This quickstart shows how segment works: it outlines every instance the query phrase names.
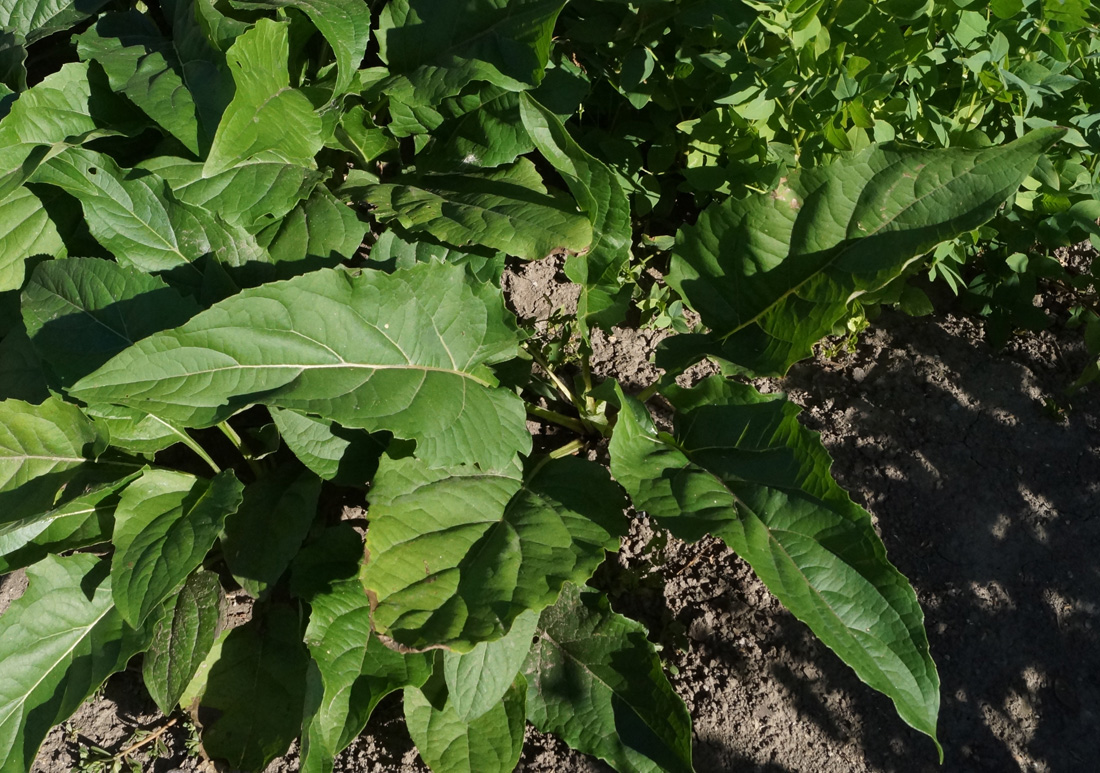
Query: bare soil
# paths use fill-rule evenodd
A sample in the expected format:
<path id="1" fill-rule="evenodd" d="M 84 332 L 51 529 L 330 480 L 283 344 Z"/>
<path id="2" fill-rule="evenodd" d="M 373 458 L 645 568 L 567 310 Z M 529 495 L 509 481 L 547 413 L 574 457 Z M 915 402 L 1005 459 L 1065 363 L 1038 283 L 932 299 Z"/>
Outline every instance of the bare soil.
<path id="1" fill-rule="evenodd" d="M 786 391 L 835 457 L 834 476 L 873 515 L 891 558 L 917 589 L 942 683 L 940 734 L 946 758 L 940 769 L 932 742 L 903 725 L 887 699 L 871 691 L 773 599 L 744 563 L 717 541 L 687 545 L 666 537 L 638 514 L 621 552 L 593 580 L 610 591 L 615 609 L 647 624 L 669 663 L 671 680 L 695 719 L 695 766 L 699 772 L 826 773 L 969 771 L 1048 773 L 1093 770 L 1100 747 L 1100 569 L 1100 388 L 1093 386 L 1067 401 L 1063 392 L 1086 363 L 1076 331 L 1021 335 L 999 353 L 985 345 L 980 323 L 953 315 L 916 319 L 885 312 L 860 339 L 854 352 L 799 364 L 783 381 L 761 382 L 761 389 Z M 89 743 L 117 752 L 131 741 L 134 728 L 158 729 L 166 722 L 144 696 L 135 662 L 47 740 L 34 769 L 38 773 L 74 770 Z M 403 728 L 400 703 L 393 695 L 378 708 L 369 730 L 338 759 L 336 771 L 403 773 L 425 770 Z M 597 337 L 595 367 L 637 388 L 657 374 L 648 361 L 660 334 L 625 329 Z M 554 309 L 576 297 L 548 260 L 508 276 L 506 285 L 517 312 L 551 327 Z M 611 769 L 531 730 L 519 771 L 586 773 Z M 163 734 L 165 757 L 134 754 L 146 771 L 200 770 L 203 765 L 186 750 L 187 728 L 181 720 Z M 268 770 L 297 770 L 294 750 Z"/>

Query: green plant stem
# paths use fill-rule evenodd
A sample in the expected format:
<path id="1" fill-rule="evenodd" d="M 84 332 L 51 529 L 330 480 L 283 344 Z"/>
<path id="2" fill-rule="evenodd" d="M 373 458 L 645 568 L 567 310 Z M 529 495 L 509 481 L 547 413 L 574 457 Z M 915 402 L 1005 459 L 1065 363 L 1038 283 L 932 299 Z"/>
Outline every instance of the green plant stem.
<path id="1" fill-rule="evenodd" d="M 177 435 L 183 443 L 201 458 L 213 471 L 216 474 L 220 473 L 221 469 L 200 445 L 184 430 L 178 430 Z"/>
<path id="2" fill-rule="evenodd" d="M 226 420 L 217 424 L 218 429 L 228 438 L 245 460 L 254 475 L 260 477 L 262 473 L 262 468 L 258 462 L 253 458 L 251 453 L 244 441 L 236 431 Z"/>
<path id="3" fill-rule="evenodd" d="M 550 459 L 557 459 L 572 455 L 584 449 L 587 445 L 581 439 L 575 439 L 556 449 L 549 454 Z"/>
<path id="4" fill-rule="evenodd" d="M 572 430 L 580 434 L 589 434 L 589 429 L 579 420 L 554 411 L 529 404 L 527 404 L 526 409 L 529 414 L 536 417 L 559 425 Z"/>
<path id="5" fill-rule="evenodd" d="M 541 353 L 533 349 L 528 349 L 528 351 L 536 362 L 544 371 L 553 383 L 565 401 L 571 403 L 580 412 L 584 413 L 584 407 L 578 400 L 573 393 L 568 387 L 555 373 Z"/>

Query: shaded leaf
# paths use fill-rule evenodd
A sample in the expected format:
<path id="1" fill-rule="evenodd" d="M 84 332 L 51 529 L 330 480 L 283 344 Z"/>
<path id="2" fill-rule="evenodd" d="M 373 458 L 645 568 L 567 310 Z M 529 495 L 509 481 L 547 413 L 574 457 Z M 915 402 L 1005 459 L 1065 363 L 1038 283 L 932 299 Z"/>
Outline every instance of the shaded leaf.
<path id="1" fill-rule="evenodd" d="M 107 562 L 85 553 L 62 558 L 49 556 L 27 569 L 29 587 L 0 618 L 0 773 L 23 773 L 30 770 L 36 751 L 51 728 L 68 718 L 111 674 L 124 668 L 132 656 L 146 647 L 149 634 L 129 628 L 112 605 Z"/>
<path id="2" fill-rule="evenodd" d="M 677 408 L 675 439 L 658 433 L 642 404 L 626 397 L 611 444 L 611 468 L 617 480 L 628 490 L 637 508 L 647 511 L 674 535 L 691 542 L 709 533 L 719 537 L 745 559 L 777 598 L 870 685 L 891 698 L 904 721 L 935 739 L 940 683 L 930 655 L 920 607 L 907 580 L 890 564 L 868 513 L 853 503 L 830 475 L 831 460 L 816 435 L 797 423 L 798 408 L 778 395 L 762 395 L 753 388 L 713 376 L 692 391 L 671 387 L 665 393 Z"/>
<path id="3" fill-rule="evenodd" d="M 564 581 L 583 582 L 594 572 L 608 550 L 615 550 L 625 527 L 622 493 L 599 465 L 574 458 L 535 461 L 525 473 L 518 462 L 496 470 L 462 466 L 432 469 L 417 460 L 383 458 L 371 490 L 366 563 L 361 577 L 373 600 L 375 629 L 407 647 L 420 649 L 439 645 L 465 653 L 481 642 L 502 637 L 525 610 L 539 610 L 553 603 Z"/>
<path id="4" fill-rule="evenodd" d="M 433 133 L 429 145 L 417 158 L 417 165 L 419 169 L 442 172 L 460 171 L 469 168 L 490 168 L 512 163 L 520 156 L 529 152 L 534 146 L 520 119 L 519 94 L 493 85 L 484 87 L 472 94 L 446 99 L 437 109 L 444 122 Z"/>
<path id="5" fill-rule="evenodd" d="M 7 333 L 0 342 L 0 400 L 14 398 L 35 404 L 39 404 L 49 397 L 48 387 L 42 363 L 24 329 L 20 328 Z"/>
<path id="6" fill-rule="evenodd" d="M 201 313 L 181 328 L 152 335 L 121 354 L 73 387 L 70 393 L 89 403 L 107 402 L 139 407 L 182 426 L 212 426 L 249 404 L 260 403 L 312 413 L 350 427 L 391 431 L 397 436 L 417 440 L 417 454 L 437 464 L 472 463 L 501 464 L 530 448 L 522 401 L 512 392 L 495 387 L 486 365 L 513 357 L 517 343 L 497 289 L 466 283 L 462 269 L 435 264 L 389 274 L 367 270 L 358 275 L 326 270 L 244 291 Z"/>
<path id="7" fill-rule="evenodd" d="M 126 488 L 116 509 L 112 569 L 113 593 L 116 606 L 125 619 L 138 625 L 186 580 L 188 575 L 198 567 L 215 541 L 226 517 L 240 506 L 243 487 L 230 470 L 224 471 L 211 480 L 199 479 L 191 475 L 165 470 L 150 470 Z"/>
<path id="8" fill-rule="evenodd" d="M 58 256 L 64 251 L 65 246 L 55 226 L 41 202 L 35 195 L 24 187 L 20 187 L 0 203 L 0 241 L 4 246 L 0 254 L 0 292 L 21 289 L 25 276 L 25 259 L 36 255 Z"/>
<path id="9" fill-rule="evenodd" d="M 333 758 L 361 733 L 378 702 L 389 693 L 407 686 L 419 687 L 431 675 L 431 659 L 423 654 L 402 654 L 383 646 L 371 629 L 369 602 L 360 583 L 354 579 L 334 582 L 328 590 L 313 595 L 310 600 L 312 610 L 305 637 L 314 664 L 306 678 L 313 701 L 308 700 L 302 738 L 301 769 L 303 773 L 332 772 Z"/>
<path id="10" fill-rule="evenodd" d="M 691 771 L 691 721 L 686 707 L 670 686 L 642 625 L 612 612 L 605 596 L 567 583 L 557 603 L 543 612 L 536 640 L 526 662 L 528 720 L 540 730 L 556 734 L 574 749 L 599 757 L 624 773 L 670 773 Z"/>
<path id="11" fill-rule="evenodd" d="M 723 201 L 704 210 L 696 224 L 679 231 L 668 280 L 713 331 L 709 339 L 695 342 L 697 351 L 679 359 L 667 356 L 657 364 L 674 368 L 710 352 L 758 375 L 782 375 L 793 362 L 810 354 L 812 346 L 846 314 L 848 304 L 859 295 L 882 288 L 916 258 L 943 241 L 973 229 L 990 219 L 1033 169 L 1039 156 L 1065 132 L 1060 129 L 1043 129 L 1007 145 L 979 150 L 952 149 L 904 152 L 872 148 L 821 167 L 794 172 L 771 193 Z"/>
<path id="12" fill-rule="evenodd" d="M 189 576 L 180 591 L 167 602 L 165 612 L 154 628 L 150 647 L 143 660 L 143 675 L 145 686 L 163 714 L 170 715 L 175 709 L 183 693 L 212 647 L 225 624 L 225 600 L 218 576 L 199 568 Z"/>
<path id="13" fill-rule="evenodd" d="M 293 411 L 271 408 L 270 413 L 284 442 L 306 467 L 322 478 L 344 486 L 364 486 L 372 478 L 387 444 L 384 439 L 359 429 L 347 429 L 333 422 L 318 419 Z"/>
<path id="14" fill-rule="evenodd" d="M 323 187 L 317 187 L 307 200 L 298 204 L 279 220 L 258 233 L 258 240 L 268 251 L 280 277 L 287 278 L 323 267 L 334 267 L 352 258 L 357 252 L 369 228 L 367 223 L 359 219 L 355 211 Z"/>

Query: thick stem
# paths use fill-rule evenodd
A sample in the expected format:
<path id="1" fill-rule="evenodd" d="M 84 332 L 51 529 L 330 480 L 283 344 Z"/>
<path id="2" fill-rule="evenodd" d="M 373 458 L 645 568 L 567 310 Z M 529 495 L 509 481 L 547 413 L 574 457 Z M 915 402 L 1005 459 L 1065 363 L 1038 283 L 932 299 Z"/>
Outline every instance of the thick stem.
<path id="1" fill-rule="evenodd" d="M 580 434 L 588 434 L 589 430 L 579 420 L 554 411 L 529 404 L 527 404 L 526 409 L 529 414 L 538 418 L 557 424 Z"/>

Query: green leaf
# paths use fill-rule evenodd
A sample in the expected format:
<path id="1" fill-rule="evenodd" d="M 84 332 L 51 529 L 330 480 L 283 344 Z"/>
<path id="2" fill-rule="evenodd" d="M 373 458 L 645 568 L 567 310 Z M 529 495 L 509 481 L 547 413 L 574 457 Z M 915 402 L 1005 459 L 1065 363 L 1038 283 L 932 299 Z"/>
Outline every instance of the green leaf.
<path id="1" fill-rule="evenodd" d="M 180 295 L 157 278 L 111 261 L 95 258 L 73 259 L 42 262 L 36 269 L 21 296 L 23 316 L 27 331 L 37 352 L 57 376 L 62 386 L 66 387 L 95 370 L 117 353 L 157 331 L 182 324 L 198 311 L 197 303 Z"/>
<path id="2" fill-rule="evenodd" d="M 175 709 L 185 689 L 189 684 L 226 623 L 225 599 L 218 576 L 199 568 L 189 576 L 180 591 L 167 602 L 165 613 L 154 628 L 151 644 L 143 662 L 143 678 L 149 693 L 164 715 L 170 715 Z"/>
<path id="3" fill-rule="evenodd" d="M 107 0 L 88 0 L 77 3 L 67 0 L 0 0 L 0 28 L 18 33 L 29 43 L 57 32 L 66 30 L 89 16 L 93 15 L 105 4 Z"/>
<path id="4" fill-rule="evenodd" d="M 520 110 L 524 126 L 542 155 L 558 170 L 592 224 L 593 237 L 591 246 L 587 253 L 568 257 L 565 266 L 566 275 L 584 288 L 578 311 L 578 318 L 595 317 L 612 306 L 620 284 L 617 276 L 629 260 L 632 235 L 629 203 L 616 174 L 603 163 L 583 150 L 570 135 L 558 118 L 528 95 L 521 97 Z"/>
<path id="5" fill-rule="evenodd" d="M 175 199 L 216 213 L 227 222 L 251 229 L 280 220 L 308 195 L 322 176 L 318 171 L 283 163 L 250 160 L 211 176 L 203 176 L 203 164 L 171 156 L 157 156 L 144 162 L 137 167 L 152 172 L 167 182 Z"/>
<path id="6" fill-rule="evenodd" d="M 210 480 L 198 479 L 191 475 L 165 470 L 150 470 L 126 488 L 116 509 L 114 538 L 115 552 L 112 562 L 113 593 L 116 606 L 126 620 L 138 625 L 159 605 L 172 594 L 201 563 L 216 539 L 224 521 L 241 503 L 243 487 L 229 469 Z"/>
<path id="7" fill-rule="evenodd" d="M 371 627 L 369 602 L 359 581 L 335 581 L 329 589 L 311 597 L 310 602 L 312 609 L 305 637 L 314 664 L 306 678 L 314 701 L 308 699 L 302 739 L 301 773 L 332 773 L 334 757 L 361 733 L 378 702 L 391 692 L 408 686 L 420 687 L 431 674 L 431 659 L 423 654 L 402 654 L 384 646 L 374 634 Z"/>
<path id="8" fill-rule="evenodd" d="M 0 342 L 0 400 L 13 398 L 40 405 L 49 396 L 48 386 L 41 362 L 24 330 L 20 328 L 8 333 Z"/>
<path id="9" fill-rule="evenodd" d="M 237 2 L 233 4 L 240 7 L 285 8 L 295 8 L 305 13 L 331 46 L 337 62 L 338 73 L 333 92 L 334 100 L 348 91 L 366 51 L 370 35 L 371 17 L 367 5 L 360 0 L 250 0 L 246 2 Z"/>
<path id="10" fill-rule="evenodd" d="M 528 720 L 539 729 L 559 736 L 574 749 L 599 757 L 624 773 L 688 773 L 693 770 L 691 760 L 691 720 L 686 708 L 669 684 L 642 625 L 612 612 L 605 595 L 569 584 L 564 587 L 557 603 L 543 612 L 535 642 L 525 664 Z"/>
<path id="11" fill-rule="evenodd" d="M 36 196 L 24 187 L 20 187 L 0 203 L 0 240 L 5 245 L 0 255 L 0 292 L 21 289 L 25 276 L 24 266 L 26 259 L 35 255 L 57 256 L 65 250 L 64 244 L 42 203 Z"/>
<path id="12" fill-rule="evenodd" d="M 204 256 L 214 256 L 222 265 L 239 266 L 254 262 L 268 262 L 267 255 L 247 232 L 224 222 L 207 210 L 172 200 L 164 181 L 154 175 L 125 172 L 107 155 L 74 148 L 52 159 L 35 173 L 35 181 L 58 186 L 80 200 L 91 234 L 124 265 L 134 266 L 146 272 L 158 272 L 180 267 L 199 272 L 192 264 Z"/>
<path id="13" fill-rule="evenodd" d="M 514 769 L 522 751 L 525 724 L 526 680 L 518 674 L 502 699 L 486 712 L 471 720 L 463 720 L 447 702 L 442 709 L 435 708 L 421 690 L 407 687 L 404 692 L 405 717 L 410 736 L 422 758 L 436 773 L 508 773 Z"/>
<path id="14" fill-rule="evenodd" d="M 124 668 L 131 657 L 146 646 L 149 634 L 129 628 L 112 605 L 107 562 L 85 553 L 62 558 L 50 556 L 26 570 L 30 582 L 27 590 L 0 618 L 0 773 L 23 773 L 30 770 L 36 751 L 51 728 L 68 718 L 111 674 Z"/>
<path id="15" fill-rule="evenodd" d="M 39 406 L 11 399 L 0 402 L 0 521 L 0 533 L 25 525 L 52 508 L 59 493 L 89 459 L 94 458 L 105 443 L 93 424 L 78 408 L 52 396 Z"/>
<path id="16" fill-rule="evenodd" d="M 376 207 L 374 215 L 384 220 L 395 220 L 406 230 L 428 233 L 434 238 L 459 248 L 481 245 L 529 260 L 538 260 L 558 251 L 579 252 L 588 248 L 593 236 L 589 221 L 546 193 L 537 171 L 529 160 L 523 158 L 515 164 L 498 169 L 460 175 L 405 176 L 400 182 L 365 186 L 365 199 Z"/>
<path id="17" fill-rule="evenodd" d="M 413 241 L 398 234 L 395 227 L 383 233 L 371 247 L 369 255 L 369 262 L 387 271 L 414 266 L 418 263 L 436 261 L 465 266 L 469 274 L 481 282 L 499 285 L 505 266 L 506 256 L 499 252 L 473 253 L 457 250 L 422 238 Z"/>
<path id="18" fill-rule="evenodd" d="M 921 609 L 907 580 L 890 564 L 868 513 L 854 503 L 830 476 L 831 461 L 816 435 L 797 423 L 798 408 L 780 396 L 759 394 L 755 389 L 714 376 L 692 391 L 671 387 L 665 393 L 677 408 L 675 439 L 658 433 L 642 404 L 626 397 L 610 446 L 612 472 L 630 494 L 636 507 L 649 513 L 676 536 L 691 541 L 710 533 L 721 538 L 746 560 L 777 598 L 850 666 L 863 681 L 891 698 L 904 721 L 935 739 L 940 684 L 928 647 Z"/>
<path id="19" fill-rule="evenodd" d="M 134 474 L 107 484 L 74 498 L 21 528 L 6 532 L 0 536 L 0 574 L 5 573 L 34 564 L 51 554 L 57 554 L 109 541 L 113 530 L 115 508 L 119 500 L 119 492 L 141 473 Z"/>
<path id="20" fill-rule="evenodd" d="M 324 267 L 334 267 L 351 259 L 358 251 L 369 228 L 367 223 L 359 219 L 354 209 L 338 199 L 324 187 L 317 187 L 306 201 L 300 203 L 279 220 L 273 223 L 258 234 L 258 240 L 268 251 L 280 277 L 288 277 Z"/>
<path id="21" fill-rule="evenodd" d="M 343 486 L 365 486 L 377 469 L 379 458 L 386 449 L 387 441 L 362 430 L 345 428 L 333 422 L 318 419 L 293 411 L 271 408 L 270 413 L 284 442 L 305 466 L 322 478 Z"/>
<path id="22" fill-rule="evenodd" d="M 622 494 L 599 465 L 574 458 L 537 461 L 525 473 L 517 461 L 505 468 L 480 470 L 471 466 L 432 469 L 413 459 L 383 459 L 371 490 L 366 562 L 361 576 L 374 604 L 374 629 L 404 646 L 418 649 L 441 646 L 468 653 L 477 643 L 502 637 L 520 614 L 529 609 L 539 610 L 553 603 L 564 581 L 582 582 L 593 574 L 608 550 L 615 550 L 625 529 Z"/>
<path id="23" fill-rule="evenodd" d="M 408 85 L 401 88 L 401 94 L 413 98 L 410 103 L 431 104 L 457 93 L 472 80 L 480 80 L 515 91 L 539 85 L 546 67 L 554 24 L 566 0 L 485 0 L 472 8 L 440 0 L 393 0 L 381 11 L 377 35 L 382 59 L 388 63 L 391 72 L 408 76 Z"/>
<path id="24" fill-rule="evenodd" d="M 191 442 L 185 431 L 149 413 L 114 405 L 96 405 L 88 407 L 87 412 L 109 435 L 111 447 L 135 454 L 152 454 L 181 442 Z"/>
<path id="25" fill-rule="evenodd" d="M 211 758 L 227 760 L 237 770 L 262 771 L 274 758 L 284 754 L 301 731 L 306 672 L 309 659 L 304 645 L 297 611 L 286 606 L 257 608 L 258 615 L 249 622 L 228 632 L 210 665 L 201 699 L 200 716 L 205 712 L 214 719 L 203 724 L 202 747 Z"/>
<path id="26" fill-rule="evenodd" d="M 225 560 L 234 577 L 250 595 L 259 599 L 281 577 L 298 551 L 317 515 L 317 504 L 322 481 L 309 471 L 298 468 L 281 468 L 245 487 L 242 505 L 227 518 L 221 542 Z"/>
<path id="27" fill-rule="evenodd" d="M 494 86 L 485 86 L 474 93 L 445 100 L 437 109 L 444 121 L 432 135 L 429 145 L 417 158 L 417 167 L 423 170 L 449 172 L 472 168 L 491 168 L 512 163 L 520 156 L 529 152 L 534 146 L 520 120 L 519 97 L 515 92 Z"/>
<path id="28" fill-rule="evenodd" d="M 227 53 L 227 62 L 234 76 L 236 91 L 221 120 L 204 167 L 204 176 L 213 176 L 253 157 L 305 167 L 314 167 L 314 156 L 322 147 L 322 121 L 305 94 L 291 87 L 287 67 L 289 56 L 289 24 L 260 18 L 253 28 L 239 37 Z"/>
<path id="29" fill-rule="evenodd" d="M 447 703 L 450 710 L 464 722 L 473 721 L 498 705 L 514 681 L 530 651 L 540 616 L 538 612 L 531 610 L 518 615 L 507 635 L 495 641 L 481 643 L 468 653 L 463 654 L 447 651 L 443 653 L 443 672 L 447 689 Z"/>
<path id="30" fill-rule="evenodd" d="M 76 38 L 78 52 L 83 60 L 93 60 L 103 67 L 113 91 L 122 93 L 197 156 L 204 144 L 197 115 L 198 110 L 185 77 L 186 73 L 169 40 L 164 38 L 153 22 L 144 14 L 132 10 L 120 13 L 109 13 L 100 17 L 95 25 Z"/>
<path id="31" fill-rule="evenodd" d="M 522 401 L 511 391 L 497 388 L 486 365 L 515 357 L 516 339 L 497 289 L 468 283 L 461 268 L 430 264 L 391 274 L 368 270 L 357 274 L 326 270 L 244 291 L 201 313 L 181 328 L 156 334 L 133 346 L 73 387 L 70 393 L 89 403 L 106 402 L 138 407 L 182 426 L 213 426 L 249 404 L 260 403 L 315 414 L 349 427 L 391 431 L 399 437 L 417 440 L 417 454 L 435 464 L 479 463 L 492 468 L 531 448 Z"/>
<path id="32" fill-rule="evenodd" d="M 704 211 L 695 226 L 682 228 L 677 237 L 668 282 L 687 300 L 713 332 L 704 349 L 758 375 L 782 375 L 793 362 L 810 354 L 811 347 L 845 315 L 848 303 L 859 295 L 880 289 L 917 258 L 941 242 L 975 228 L 990 219 L 1035 166 L 1038 157 L 1064 133 L 1061 129 L 1037 130 L 1009 145 L 978 150 L 955 149 L 899 152 L 871 148 L 828 165 L 793 173 L 772 192 L 718 203 Z M 665 359 L 658 364 L 679 366 Z"/>

